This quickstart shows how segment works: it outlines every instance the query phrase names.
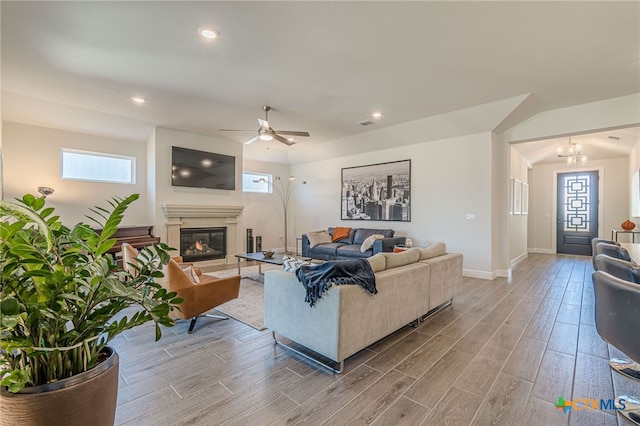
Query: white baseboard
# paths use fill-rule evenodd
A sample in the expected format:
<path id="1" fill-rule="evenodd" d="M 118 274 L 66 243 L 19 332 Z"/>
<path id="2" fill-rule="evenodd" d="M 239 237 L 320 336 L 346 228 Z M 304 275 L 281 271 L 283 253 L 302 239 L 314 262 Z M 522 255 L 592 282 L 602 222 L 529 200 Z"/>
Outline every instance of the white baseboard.
<path id="1" fill-rule="evenodd" d="M 545 248 L 528 248 L 528 253 L 532 253 L 551 254 L 556 254 L 556 252 L 554 250 Z"/>
<path id="2" fill-rule="evenodd" d="M 512 271 L 511 269 L 505 270 L 495 270 L 491 272 L 485 271 L 473 270 L 467 269 L 463 269 L 463 276 L 467 277 L 483 279 L 489 280 L 493 280 L 498 277 L 502 277 L 510 279 L 511 277 Z"/>
<path id="3" fill-rule="evenodd" d="M 463 276 L 474 278 L 477 278 L 489 280 L 493 280 L 495 277 L 491 272 L 475 270 L 465 269 L 463 269 Z"/>
<path id="4" fill-rule="evenodd" d="M 524 260 L 528 257 L 528 252 L 525 252 L 518 256 L 510 262 L 510 268 L 512 268 L 516 266 L 519 263 Z"/>
<path id="5" fill-rule="evenodd" d="M 511 279 L 512 275 L 512 270 L 511 268 L 507 270 L 495 270 L 493 274 L 494 276 L 494 278 L 499 277 L 503 277 L 509 279 Z"/>

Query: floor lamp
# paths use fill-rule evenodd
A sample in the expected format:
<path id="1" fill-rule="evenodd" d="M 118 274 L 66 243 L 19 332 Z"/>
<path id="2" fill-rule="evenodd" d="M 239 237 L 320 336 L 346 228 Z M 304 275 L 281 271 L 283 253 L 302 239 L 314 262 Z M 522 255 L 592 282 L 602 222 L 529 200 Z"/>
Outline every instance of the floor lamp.
<path id="1" fill-rule="evenodd" d="M 284 217 L 284 250 L 285 254 L 289 254 L 288 247 L 288 234 L 287 219 L 288 205 L 294 190 L 301 185 L 306 185 L 307 181 L 295 182 L 295 176 L 289 176 L 285 183 L 279 176 L 275 176 L 273 182 L 271 182 L 265 178 L 261 178 L 253 182 L 261 182 L 265 183 L 277 194 L 281 201 L 283 207 Z"/>

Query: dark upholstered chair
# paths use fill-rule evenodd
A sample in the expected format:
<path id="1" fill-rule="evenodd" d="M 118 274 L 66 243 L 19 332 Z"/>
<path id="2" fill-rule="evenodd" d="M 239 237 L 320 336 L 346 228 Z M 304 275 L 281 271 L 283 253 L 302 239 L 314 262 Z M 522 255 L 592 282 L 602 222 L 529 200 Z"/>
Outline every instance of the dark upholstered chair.
<path id="1" fill-rule="evenodd" d="M 608 244 L 619 245 L 619 243 L 615 241 L 599 238 L 593 238 L 591 242 L 592 248 L 592 261 L 594 270 L 596 270 L 595 258 L 597 254 L 596 245 L 600 243 L 604 243 Z"/>
<path id="2" fill-rule="evenodd" d="M 603 271 L 596 271 L 593 275 L 593 280 L 595 295 L 595 320 L 597 331 L 603 339 L 630 357 L 633 365 L 623 364 L 621 369 L 612 364 L 612 368 L 634 379 L 633 371 L 634 365 L 637 369 L 640 359 L 640 339 L 638 335 L 638 325 L 640 321 L 640 285 L 623 280 Z M 626 418 L 636 424 L 640 424 L 640 397 L 624 395 L 615 397 L 616 407 L 622 408 L 621 399 L 626 407 L 618 411 Z"/>
<path id="3" fill-rule="evenodd" d="M 630 255 L 626 249 L 616 244 L 611 244 L 600 242 L 595 245 L 595 255 L 604 254 L 609 256 L 627 261 L 631 261 Z"/>
<path id="4" fill-rule="evenodd" d="M 171 312 L 171 316 L 178 319 L 191 319 L 188 333 L 192 332 L 198 318 L 202 316 L 224 320 L 228 320 L 228 317 L 206 314 L 206 312 L 226 302 L 239 297 L 240 276 L 238 275 L 227 278 L 219 278 L 205 274 L 198 275 L 196 270 L 190 265 L 181 265 L 173 259 L 163 268 L 164 277 L 157 280 L 168 292 L 177 292 L 177 296 L 185 300 Z M 125 242 L 122 246 L 123 265 L 126 269 L 137 261 L 138 251 Z"/>
<path id="5" fill-rule="evenodd" d="M 620 259 L 603 254 L 595 256 L 596 271 L 604 271 L 618 278 L 638 284 L 640 284 L 640 266 L 632 262 Z"/>

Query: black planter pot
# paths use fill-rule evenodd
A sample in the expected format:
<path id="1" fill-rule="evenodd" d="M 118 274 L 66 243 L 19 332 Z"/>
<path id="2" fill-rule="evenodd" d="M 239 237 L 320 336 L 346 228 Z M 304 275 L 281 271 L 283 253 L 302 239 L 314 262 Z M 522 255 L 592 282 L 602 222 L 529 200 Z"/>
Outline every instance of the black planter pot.
<path id="1" fill-rule="evenodd" d="M 3 387 L 0 391 L 0 422 L 3 426 L 24 425 L 34 426 L 38 425 L 93 426 L 110 426 L 114 424 L 118 387 L 119 357 L 113 348 L 105 347 L 104 351 L 109 352 L 109 357 L 91 370 L 66 379 L 43 385 L 25 388 L 19 393 L 10 393 Z"/>

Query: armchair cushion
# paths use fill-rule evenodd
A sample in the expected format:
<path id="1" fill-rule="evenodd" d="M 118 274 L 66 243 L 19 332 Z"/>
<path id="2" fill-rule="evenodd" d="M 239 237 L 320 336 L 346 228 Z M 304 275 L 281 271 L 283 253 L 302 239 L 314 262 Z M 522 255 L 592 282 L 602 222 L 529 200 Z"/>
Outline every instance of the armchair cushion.
<path id="1" fill-rule="evenodd" d="M 194 269 L 194 267 L 190 265 L 185 267 L 183 265 L 179 265 L 181 266 L 183 271 L 188 278 L 194 283 L 198 283 L 201 281 L 200 280 Z"/>

